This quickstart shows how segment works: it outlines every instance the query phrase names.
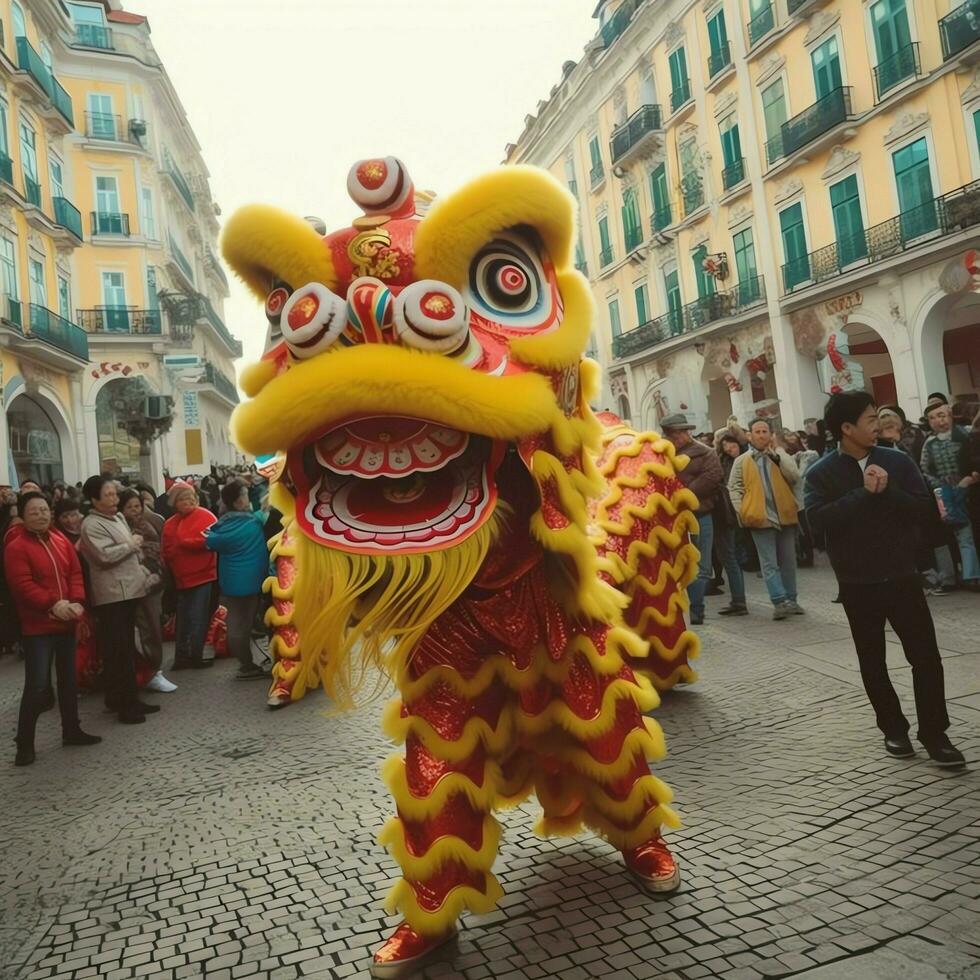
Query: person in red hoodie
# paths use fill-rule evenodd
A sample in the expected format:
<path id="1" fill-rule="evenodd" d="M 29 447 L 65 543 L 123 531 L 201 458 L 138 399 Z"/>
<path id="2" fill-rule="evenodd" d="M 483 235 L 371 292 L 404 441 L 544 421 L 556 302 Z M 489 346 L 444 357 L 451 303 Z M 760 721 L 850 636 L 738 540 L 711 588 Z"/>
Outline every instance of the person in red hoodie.
<path id="1" fill-rule="evenodd" d="M 84 612 L 85 590 L 80 562 L 71 542 L 52 526 L 51 512 L 46 498 L 40 492 L 28 492 L 18 499 L 18 513 L 23 522 L 20 533 L 11 537 L 4 550 L 5 573 L 17 606 L 25 655 L 25 682 L 18 719 L 16 765 L 25 766 L 35 762 L 34 735 L 53 661 L 56 668 L 63 745 L 80 746 L 99 743 L 102 738 L 83 732 L 79 723 L 75 677 L 75 627 Z"/>
<path id="2" fill-rule="evenodd" d="M 208 625 L 212 587 L 217 578 L 217 556 L 206 548 L 206 531 L 217 520 L 210 511 L 200 506 L 196 489 L 182 481 L 177 481 L 167 491 L 168 502 L 174 513 L 164 524 L 162 543 L 163 557 L 173 576 L 177 590 L 176 613 L 176 642 L 175 659 L 171 669 L 202 668 L 213 666 L 213 660 L 203 660 L 203 651 Z"/>

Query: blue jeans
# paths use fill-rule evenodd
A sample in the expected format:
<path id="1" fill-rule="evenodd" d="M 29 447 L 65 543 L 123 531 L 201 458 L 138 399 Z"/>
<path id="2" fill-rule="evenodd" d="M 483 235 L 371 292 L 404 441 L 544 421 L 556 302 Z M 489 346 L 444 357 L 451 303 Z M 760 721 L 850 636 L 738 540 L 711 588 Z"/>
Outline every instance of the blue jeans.
<path id="1" fill-rule="evenodd" d="M 176 598 L 175 651 L 175 663 L 200 662 L 203 656 L 203 651 L 209 623 L 209 614 L 212 583 L 208 582 L 188 589 L 178 589 Z"/>
<path id="2" fill-rule="evenodd" d="M 732 604 L 746 604 L 746 597 L 743 571 L 738 560 L 736 546 L 736 529 L 732 527 L 717 528 L 716 539 L 718 554 L 727 576 L 731 600 Z"/>
<path id="3" fill-rule="evenodd" d="M 713 520 L 710 514 L 698 515 L 699 533 L 691 535 L 691 542 L 698 548 L 700 553 L 697 578 L 689 585 L 687 591 L 692 615 L 703 617 L 704 611 L 704 597 L 712 577 Z"/>
<path id="4" fill-rule="evenodd" d="M 763 576 L 769 596 L 775 607 L 787 601 L 797 602 L 796 567 L 796 543 L 797 527 L 793 525 L 779 528 L 753 528 L 751 532 L 759 557 Z"/>
<path id="5" fill-rule="evenodd" d="M 28 636 L 22 636 L 21 641 L 24 650 L 25 682 L 20 706 L 16 739 L 19 745 L 33 747 L 36 724 L 44 697 L 49 685 L 51 665 L 55 665 L 63 735 L 71 735 L 79 729 L 75 672 L 75 636 L 73 632 L 67 634 Z"/>
<path id="6" fill-rule="evenodd" d="M 976 545 L 974 541 L 971 526 L 968 524 L 961 527 L 955 528 L 953 532 L 955 536 L 961 559 L 961 577 L 964 582 L 980 580 L 980 561 L 978 557 Z M 945 546 L 935 549 L 936 563 L 942 586 L 955 587 L 957 581 L 956 568 L 950 548 Z"/>

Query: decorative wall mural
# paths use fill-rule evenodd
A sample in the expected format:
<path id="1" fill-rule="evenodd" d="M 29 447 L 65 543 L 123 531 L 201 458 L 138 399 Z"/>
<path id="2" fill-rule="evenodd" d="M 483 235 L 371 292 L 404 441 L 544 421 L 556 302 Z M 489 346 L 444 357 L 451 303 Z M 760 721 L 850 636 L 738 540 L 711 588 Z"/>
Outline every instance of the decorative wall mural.
<path id="1" fill-rule="evenodd" d="M 829 336 L 825 346 L 825 357 L 819 361 L 818 368 L 823 390 L 829 394 L 852 391 L 865 390 L 865 379 L 864 370 L 858 362 L 850 358 L 849 339 L 845 331 L 841 330 L 833 333 Z"/>
<path id="2" fill-rule="evenodd" d="M 943 291 L 949 294 L 980 291 L 980 250 L 971 249 L 962 256 L 949 262 L 943 269 L 939 276 L 938 282 Z"/>

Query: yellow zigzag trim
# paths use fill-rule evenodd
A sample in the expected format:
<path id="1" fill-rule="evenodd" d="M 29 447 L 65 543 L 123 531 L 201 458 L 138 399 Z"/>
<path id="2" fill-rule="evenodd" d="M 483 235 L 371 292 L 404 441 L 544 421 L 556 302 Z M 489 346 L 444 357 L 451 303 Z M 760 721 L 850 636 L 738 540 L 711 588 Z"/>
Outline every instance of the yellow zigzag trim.
<path id="1" fill-rule="evenodd" d="M 610 435 L 614 437 L 624 434 L 632 435 L 633 439 L 631 443 L 617 447 L 601 466 L 601 472 L 605 477 L 614 473 L 621 459 L 638 457 L 644 445 L 649 445 L 654 452 L 667 457 L 670 465 L 658 464 L 661 468 L 656 474 L 666 477 L 671 477 L 688 465 L 689 457 L 678 454 L 672 442 L 652 431 L 636 432 L 624 425 L 613 430 Z"/>
<path id="2" fill-rule="evenodd" d="M 404 879 L 397 882 L 389 892 L 385 902 L 385 910 L 390 914 L 400 912 L 409 925 L 424 936 L 439 937 L 444 935 L 466 908 L 477 915 L 490 913 L 504 893 L 493 874 L 486 873 L 486 894 L 468 885 L 459 885 L 449 892 L 440 908 L 434 913 L 421 908 L 411 885 Z"/>
<path id="3" fill-rule="evenodd" d="M 652 529 L 647 541 L 635 540 L 630 543 L 625 561 L 618 555 L 611 552 L 605 556 L 612 566 L 618 581 L 626 581 L 633 576 L 642 558 L 653 558 L 658 554 L 661 546 L 676 554 L 671 570 L 678 580 L 682 581 L 687 572 L 681 573 L 677 571 L 683 558 L 696 572 L 699 559 L 699 553 L 696 547 L 684 539 L 681 534 L 669 531 L 658 524 Z M 694 515 L 689 512 L 682 512 L 674 526 L 676 532 L 677 524 L 682 522 L 688 525 L 688 529 L 693 525 L 693 533 L 697 533 L 697 524 Z"/>
<path id="4" fill-rule="evenodd" d="M 622 801 L 612 798 L 605 790 L 604 786 L 596 783 L 587 783 L 584 788 L 585 796 L 590 806 L 608 818 L 626 824 L 635 821 L 653 805 L 669 804 L 673 798 L 672 790 L 651 772 L 635 781 L 627 797 Z"/>
<path id="5" fill-rule="evenodd" d="M 698 673 L 685 664 L 679 666 L 666 678 L 658 677 L 651 672 L 647 672 L 647 677 L 659 692 L 665 692 L 671 690 L 678 682 L 695 683 L 698 679 Z M 699 650 L 688 655 L 693 658 L 699 655 Z"/>
<path id="6" fill-rule="evenodd" d="M 548 816 L 543 814 L 534 825 L 533 831 L 537 836 L 546 837 L 574 837 L 583 830 L 583 816 L 582 809 L 578 808 L 575 813 L 564 816 Z"/>
<path id="7" fill-rule="evenodd" d="M 386 707 L 382 716 L 382 730 L 398 744 L 404 743 L 409 734 L 414 734 L 420 739 L 428 751 L 439 758 L 452 762 L 461 762 L 470 757 L 481 742 L 491 755 L 501 755 L 510 744 L 514 730 L 513 711 L 511 705 L 504 705 L 499 718 L 497 728 L 493 729 L 482 717 L 472 717 L 466 721 L 459 739 L 454 741 L 445 740 L 436 733 L 429 723 L 417 716 L 401 717 L 401 702 L 393 699 Z"/>
<path id="8" fill-rule="evenodd" d="M 691 512 L 697 508 L 697 498 L 688 488 L 682 488 L 674 491 L 669 500 L 664 494 L 658 491 L 651 491 L 644 506 L 631 503 L 624 506 L 622 513 L 623 520 L 620 524 L 609 517 L 609 510 L 619 504 L 625 489 L 639 489 L 645 486 L 648 482 L 643 474 L 651 464 L 645 464 L 641 471 L 641 475 L 636 481 L 622 477 L 617 478 L 611 486 L 610 494 L 601 501 L 597 513 L 596 524 L 608 533 L 628 537 L 637 519 L 652 520 L 661 509 L 675 519 L 679 514 Z"/>
<path id="9" fill-rule="evenodd" d="M 299 655 L 300 645 L 289 645 L 285 641 L 279 634 L 274 634 L 270 642 L 270 650 L 274 653 L 277 658 L 285 658 L 294 660 L 298 660 Z"/>
<path id="10" fill-rule="evenodd" d="M 587 806 L 584 821 L 587 826 L 619 850 L 631 849 L 650 840 L 659 832 L 662 826 L 676 828 L 680 827 L 680 820 L 671 808 L 659 804 L 647 813 L 637 826 L 625 831 L 608 820 L 594 808 Z"/>
<path id="11" fill-rule="evenodd" d="M 495 807 L 503 779 L 499 764 L 488 759 L 484 764 L 483 782 L 479 786 L 463 773 L 449 773 L 440 778 L 427 797 L 417 797 L 409 789 L 404 757 L 391 755 L 382 765 L 381 774 L 393 797 L 400 814 L 412 820 L 422 820 L 433 816 L 442 810 L 453 796 L 460 794 L 465 795 L 469 803 L 477 810 L 490 811 Z"/>
<path id="12" fill-rule="evenodd" d="M 619 756 L 613 762 L 608 764 L 597 761 L 586 749 L 575 746 L 558 748 L 558 756 L 579 773 L 596 782 L 605 783 L 624 777 L 634 764 L 636 755 L 640 754 L 648 761 L 662 759 L 667 754 L 662 729 L 652 718 L 643 717 L 644 728 L 632 730 L 626 737 Z"/>
<path id="13" fill-rule="evenodd" d="M 415 855 L 406 847 L 404 827 L 401 819 L 394 817 L 388 820 L 378 835 L 378 841 L 398 864 L 405 876 L 414 880 L 423 881 L 431 877 L 447 863 L 458 861 L 469 869 L 487 872 L 491 869 L 499 848 L 500 838 L 500 826 L 492 816 L 486 815 L 483 821 L 481 846 L 477 851 L 459 837 L 448 835 L 440 837 L 432 843 L 424 855 Z"/>

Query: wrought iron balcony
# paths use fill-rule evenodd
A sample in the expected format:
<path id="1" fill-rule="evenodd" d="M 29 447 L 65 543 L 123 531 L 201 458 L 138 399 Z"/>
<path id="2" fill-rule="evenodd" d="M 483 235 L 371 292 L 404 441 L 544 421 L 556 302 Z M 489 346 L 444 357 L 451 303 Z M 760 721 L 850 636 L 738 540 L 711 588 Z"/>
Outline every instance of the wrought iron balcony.
<path id="1" fill-rule="evenodd" d="M 599 254 L 599 262 L 600 268 L 604 268 L 612 263 L 614 259 L 614 253 L 613 248 L 611 245 L 606 248 L 601 250 Z"/>
<path id="2" fill-rule="evenodd" d="M 5 153 L 0 152 L 0 180 L 12 186 L 13 184 L 13 163 L 11 158 Z"/>
<path id="3" fill-rule="evenodd" d="M 90 212 L 92 235 L 130 236 L 130 219 L 128 213 L 110 212 Z"/>
<path id="4" fill-rule="evenodd" d="M 25 197 L 28 202 L 36 207 L 40 208 L 42 199 L 40 184 L 26 173 L 24 175 Z"/>
<path id="5" fill-rule="evenodd" d="M 192 265 L 175 241 L 172 236 L 168 234 L 168 242 L 170 250 L 177 265 L 181 271 L 192 284 L 195 281 L 194 270 Z"/>
<path id="6" fill-rule="evenodd" d="M 91 139 L 120 142 L 134 142 L 133 138 L 129 132 L 124 120 L 119 115 L 86 111 L 86 136 Z"/>
<path id="7" fill-rule="evenodd" d="M 734 187 L 740 183 L 745 179 L 745 158 L 741 158 L 728 165 L 722 172 L 723 187 L 726 191 Z"/>
<path id="8" fill-rule="evenodd" d="M 53 201 L 54 220 L 56 224 L 65 228 L 73 234 L 79 241 L 83 241 L 83 235 L 81 215 L 78 209 L 67 199 L 61 196 L 54 196 Z"/>
<path id="9" fill-rule="evenodd" d="M 719 51 L 713 52 L 709 55 L 708 64 L 708 73 L 709 79 L 712 79 L 727 67 L 732 64 L 731 51 L 731 42 L 727 40 Z"/>
<path id="10" fill-rule="evenodd" d="M 671 225 L 674 219 L 673 214 L 674 209 L 669 201 L 661 207 L 655 209 L 651 216 L 651 225 L 654 232 L 660 232 Z"/>
<path id="11" fill-rule="evenodd" d="M 210 362 L 207 362 L 205 366 L 205 373 L 204 375 L 205 383 L 210 384 L 217 392 L 230 401 L 236 404 L 239 402 L 239 396 L 237 388 L 234 382 L 230 379 Z"/>
<path id="12" fill-rule="evenodd" d="M 919 76 L 920 72 L 919 43 L 913 42 L 898 50 L 895 54 L 879 63 L 873 70 L 876 95 L 876 103 L 881 101 L 887 92 L 906 79 Z"/>
<path id="13" fill-rule="evenodd" d="M 57 80 L 39 55 L 30 44 L 25 36 L 17 36 L 16 43 L 18 67 L 28 73 L 45 93 L 50 103 L 70 125 L 74 126 L 73 112 L 70 96 Z"/>
<path id="14" fill-rule="evenodd" d="M 783 156 L 789 156 L 851 117 L 851 87 L 840 87 L 832 91 L 802 112 L 782 124 L 780 136 L 767 142 L 767 157 L 771 165 Z"/>
<path id="15" fill-rule="evenodd" d="M 671 111 L 674 112 L 692 99 L 690 83 L 690 79 L 684 79 L 678 86 L 671 91 Z"/>
<path id="16" fill-rule="evenodd" d="M 789 293 L 800 286 L 823 282 L 857 266 L 874 264 L 913 248 L 953 233 L 980 226 L 980 180 L 943 195 L 867 229 L 859 235 L 834 242 L 783 266 L 784 293 Z"/>
<path id="17" fill-rule="evenodd" d="M 112 30 L 103 26 L 92 24 L 78 24 L 75 28 L 75 44 L 80 46 L 105 50 L 114 50 Z"/>
<path id="18" fill-rule="evenodd" d="M 207 320 L 219 335 L 228 348 L 237 356 L 241 356 L 242 352 L 241 342 L 230 333 L 223 320 L 214 309 L 210 300 L 202 294 L 201 299 L 202 316 Z"/>
<path id="19" fill-rule="evenodd" d="M 143 310 L 132 307 L 109 307 L 104 306 L 93 309 L 78 309 L 76 313 L 79 325 L 90 334 L 110 334 L 136 336 L 160 336 L 162 332 L 161 315 L 159 310 Z"/>
<path id="20" fill-rule="evenodd" d="M 966 0 L 968 1 L 950 11 L 946 16 L 940 19 L 939 24 L 944 60 L 948 60 L 967 48 L 980 38 L 980 0 Z"/>
<path id="21" fill-rule="evenodd" d="M 601 183 L 605 176 L 603 163 L 602 165 L 601 161 L 590 169 L 590 187 L 593 189 Z"/>
<path id="22" fill-rule="evenodd" d="M 635 13 L 646 0 L 626 0 L 602 27 L 599 33 L 605 48 L 609 48 L 625 32 Z"/>
<path id="23" fill-rule="evenodd" d="M 765 8 L 760 11 L 749 21 L 748 26 L 750 45 L 754 45 L 771 31 L 775 28 L 775 18 L 773 4 L 769 3 Z"/>
<path id="24" fill-rule="evenodd" d="M 761 276 L 756 276 L 738 284 L 729 290 L 701 298 L 681 308 L 652 319 L 632 330 L 612 339 L 613 357 L 624 358 L 656 346 L 675 337 L 695 331 L 709 324 L 731 318 L 763 305 L 766 299 L 764 281 Z"/>
<path id="25" fill-rule="evenodd" d="M 195 203 L 193 193 L 187 181 L 182 172 L 173 160 L 168 152 L 164 150 L 164 169 L 173 182 L 183 200 L 191 211 L 195 211 Z"/>
<path id="26" fill-rule="evenodd" d="M 638 155 L 652 142 L 651 137 L 663 130 L 660 105 L 647 104 L 641 107 L 622 124 L 613 131 L 610 147 L 613 165 L 628 161 Z"/>
<path id="27" fill-rule="evenodd" d="M 815 4 L 818 0 L 787 0 L 787 8 L 789 15 L 802 14 L 807 7 Z M 820 2 L 825 2 L 825 0 L 820 0 Z"/>
<path id="28" fill-rule="evenodd" d="M 88 361 L 88 337 L 84 330 L 58 314 L 42 306 L 30 303 L 29 310 L 30 335 L 58 349 L 75 356 L 84 361 Z"/>

